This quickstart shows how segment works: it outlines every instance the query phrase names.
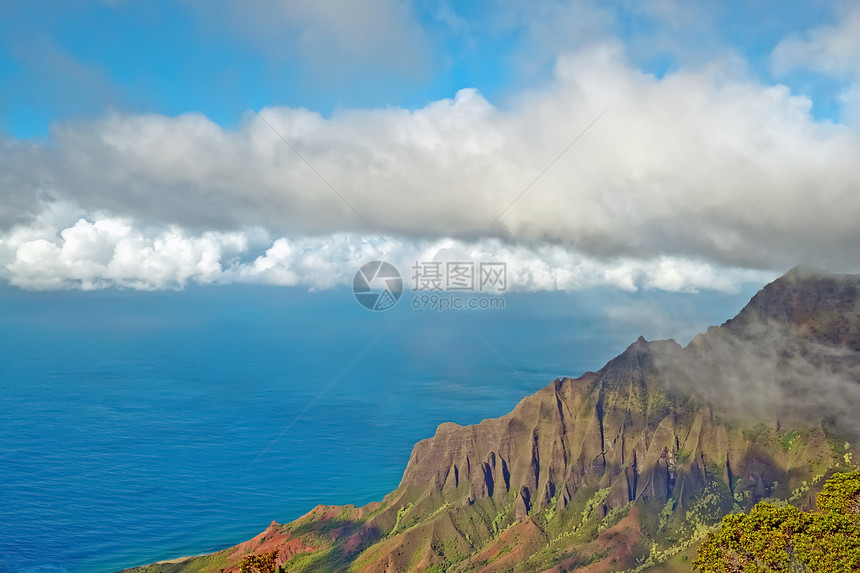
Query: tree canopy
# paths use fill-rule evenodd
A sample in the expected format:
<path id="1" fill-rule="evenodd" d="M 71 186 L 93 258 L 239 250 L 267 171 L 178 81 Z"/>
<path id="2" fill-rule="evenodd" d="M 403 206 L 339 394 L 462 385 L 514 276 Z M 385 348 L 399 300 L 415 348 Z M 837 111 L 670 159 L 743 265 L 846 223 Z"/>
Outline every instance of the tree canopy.
<path id="1" fill-rule="evenodd" d="M 278 551 L 261 554 L 252 554 L 245 557 L 240 566 L 240 573 L 278 573 L 284 571 L 283 567 L 276 567 Z"/>
<path id="2" fill-rule="evenodd" d="M 860 571 L 860 471 L 835 474 L 828 480 L 817 497 L 818 511 L 804 512 L 790 505 L 779 505 L 762 502 L 757 504 L 749 514 L 733 514 L 725 517 L 719 530 L 708 535 L 698 550 L 693 566 L 704 573 L 762 573 L 783 572 L 848 573 Z"/>

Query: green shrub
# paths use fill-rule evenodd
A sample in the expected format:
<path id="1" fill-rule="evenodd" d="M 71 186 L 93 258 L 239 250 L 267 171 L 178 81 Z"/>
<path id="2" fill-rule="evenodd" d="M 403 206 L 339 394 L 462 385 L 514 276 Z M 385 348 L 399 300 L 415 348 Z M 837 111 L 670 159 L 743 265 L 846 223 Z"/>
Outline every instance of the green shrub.
<path id="1" fill-rule="evenodd" d="M 705 573 L 724 573 L 735 572 L 766 573 L 780 571 L 802 571 L 836 573 L 860 572 L 860 472 L 836 474 L 827 481 L 817 499 L 818 512 L 803 512 L 789 505 L 775 505 L 763 502 L 756 505 L 749 515 L 734 514 L 724 517 L 720 530 L 708 534 L 698 550 L 692 566 Z"/>

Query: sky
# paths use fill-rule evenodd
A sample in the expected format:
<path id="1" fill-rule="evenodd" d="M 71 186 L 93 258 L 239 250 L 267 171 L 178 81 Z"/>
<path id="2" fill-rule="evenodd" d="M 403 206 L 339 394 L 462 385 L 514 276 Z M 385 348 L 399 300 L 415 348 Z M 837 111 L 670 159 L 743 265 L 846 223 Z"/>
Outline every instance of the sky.
<path id="1" fill-rule="evenodd" d="M 317 290 L 349 285 L 360 264 L 382 258 L 405 270 L 417 261 L 493 260 L 507 263 L 511 291 L 572 291 L 604 286 L 622 289 L 737 292 L 747 282 L 766 282 L 798 264 L 845 272 L 860 271 L 860 5 L 841 1 L 600 1 L 258 0 L 8 0 L 0 4 L 0 282 L 31 290 L 120 288 L 154 290 L 237 283 L 288 285 Z"/>

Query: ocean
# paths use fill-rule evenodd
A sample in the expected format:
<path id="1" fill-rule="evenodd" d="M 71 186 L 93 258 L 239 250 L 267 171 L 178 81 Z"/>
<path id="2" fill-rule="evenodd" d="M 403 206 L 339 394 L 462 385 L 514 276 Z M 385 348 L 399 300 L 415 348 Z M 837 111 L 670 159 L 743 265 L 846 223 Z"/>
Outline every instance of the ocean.
<path id="1" fill-rule="evenodd" d="M 762 285 L 749 284 L 736 294 L 593 290 L 570 293 L 508 293 L 503 310 L 414 310 L 408 294 L 392 309 L 375 313 L 359 306 L 348 289 L 312 292 L 303 289 L 245 285 L 193 287 L 180 291 L 138 292 L 120 290 L 35 292 L 0 287 L 0 570 L 4 573 L 68 572 L 103 573 L 158 560 L 215 551 L 251 538 L 272 522 L 296 519 L 317 504 L 366 504 L 397 487 L 414 442 L 433 435 L 437 425 L 448 420 L 465 425 L 507 413 L 524 397 L 562 376 L 574 377 L 599 368 L 642 334 L 649 339 L 674 337 L 684 345 L 697 332 L 732 317 Z"/>

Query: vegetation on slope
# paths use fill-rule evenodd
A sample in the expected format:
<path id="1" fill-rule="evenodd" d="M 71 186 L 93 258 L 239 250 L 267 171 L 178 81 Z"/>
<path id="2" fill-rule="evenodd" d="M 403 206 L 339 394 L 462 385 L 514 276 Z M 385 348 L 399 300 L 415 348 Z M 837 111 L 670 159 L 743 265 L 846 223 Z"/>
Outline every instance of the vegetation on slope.
<path id="1" fill-rule="evenodd" d="M 733 514 L 725 517 L 719 530 L 708 535 L 699 548 L 693 565 L 704 573 L 754 573 L 805 572 L 848 573 L 860 571 L 860 472 L 836 473 L 826 482 L 822 491 L 817 497 L 818 511 L 805 512 L 787 504 L 761 502 L 748 514 Z"/>

